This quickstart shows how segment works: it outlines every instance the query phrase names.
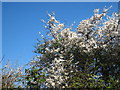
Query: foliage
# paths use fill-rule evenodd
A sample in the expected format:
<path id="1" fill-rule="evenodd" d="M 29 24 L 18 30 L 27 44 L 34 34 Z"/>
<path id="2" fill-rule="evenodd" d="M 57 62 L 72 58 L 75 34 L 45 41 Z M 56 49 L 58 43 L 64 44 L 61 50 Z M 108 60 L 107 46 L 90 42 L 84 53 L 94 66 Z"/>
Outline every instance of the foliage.
<path id="1" fill-rule="evenodd" d="M 114 88 L 112 87 L 119 88 L 119 83 L 120 67 L 119 62 L 120 64 L 120 57 L 118 56 L 119 50 L 117 34 L 118 36 L 118 21 L 117 16 L 119 16 L 115 13 L 114 13 L 110 16 L 106 15 L 109 8 L 104 8 L 102 13 L 100 15 L 99 13 L 99 9 L 95 9 L 94 11 L 94 15 L 90 18 L 85 20 L 82 20 L 76 29 L 76 31 L 72 31 L 72 27 L 68 28 L 65 27 L 64 23 L 60 23 L 60 22 L 56 20 L 54 13 L 50 14 L 48 14 L 49 18 L 48 22 L 42 21 L 47 25 L 44 27 L 50 31 L 48 35 L 49 39 L 42 38 L 44 39 L 43 43 L 39 43 L 37 44 L 35 53 L 40 54 L 40 55 L 36 57 L 37 59 L 35 63 L 35 65 L 40 65 L 41 63 L 43 68 L 46 73 L 45 80 L 44 84 L 48 87 L 57 88 L 69 88 L 67 87 L 73 88 L 71 87 L 78 88 Z"/>
<path id="2" fill-rule="evenodd" d="M 23 78 L 24 80 L 23 84 L 24 84 L 26 88 L 41 88 L 42 85 L 43 87 L 43 82 L 45 81 L 44 76 L 45 78 L 45 74 L 46 73 L 42 72 L 42 68 L 40 68 L 36 66 L 30 65 L 30 67 L 26 69 L 25 70 L 25 77 Z"/>

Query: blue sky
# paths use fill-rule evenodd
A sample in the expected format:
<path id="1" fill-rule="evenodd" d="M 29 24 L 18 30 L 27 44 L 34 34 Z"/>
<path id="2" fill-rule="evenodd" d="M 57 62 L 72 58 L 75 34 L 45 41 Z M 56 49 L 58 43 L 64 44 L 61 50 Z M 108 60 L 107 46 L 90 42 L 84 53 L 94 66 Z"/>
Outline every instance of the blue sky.
<path id="1" fill-rule="evenodd" d="M 39 38 L 41 40 L 39 33 L 40 32 L 44 35 L 46 35 L 46 31 L 43 26 L 44 26 L 44 23 L 41 22 L 41 19 L 43 19 L 47 21 L 48 17 L 47 16 L 47 12 L 51 13 L 53 11 L 55 12 L 57 20 L 66 24 L 66 26 L 70 26 L 75 20 L 76 24 L 75 23 L 74 28 L 78 25 L 81 20 L 89 18 L 93 15 L 93 10 L 96 8 L 102 9 L 100 10 L 101 12 L 105 5 L 106 6 L 108 7 L 112 5 L 113 7 L 109 10 L 108 15 L 109 15 L 113 12 L 117 12 L 118 10 L 118 4 L 117 2 L 113 3 L 115 2 L 95 2 L 97 3 L 89 2 L 90 3 L 84 2 L 80 2 L 72 3 L 74 2 L 69 3 L 61 2 L 56 3 L 50 2 L 34 2 L 36 3 L 30 2 L 21 2 L 15 3 L 11 2 L 5 2 L 3 3 L 2 4 L 2 36 L 3 34 L 2 39 L 2 55 L 5 56 L 3 63 L 3 65 L 7 62 L 8 58 L 10 60 L 12 64 L 16 63 L 20 65 L 24 65 L 28 63 L 36 54 L 31 51 L 35 50 L 36 49 L 32 46 L 35 46 L 37 42 L 37 38 Z"/>

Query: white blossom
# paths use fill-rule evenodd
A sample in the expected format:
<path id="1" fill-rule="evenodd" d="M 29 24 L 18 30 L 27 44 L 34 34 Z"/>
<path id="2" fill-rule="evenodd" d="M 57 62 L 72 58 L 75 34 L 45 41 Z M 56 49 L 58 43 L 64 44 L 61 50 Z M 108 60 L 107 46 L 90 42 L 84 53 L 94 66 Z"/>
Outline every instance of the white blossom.
<path id="1" fill-rule="evenodd" d="M 50 46 L 48 46 L 44 49 L 46 50 L 45 54 L 42 55 L 42 58 L 49 64 L 49 68 L 46 69 L 48 76 L 46 79 L 46 85 L 49 87 L 57 87 L 59 88 L 62 83 L 67 82 L 67 80 L 69 77 L 69 73 L 66 72 L 66 70 L 65 66 L 67 66 L 68 65 L 71 69 L 72 67 L 71 72 L 74 72 L 73 67 L 77 67 L 77 64 L 81 63 L 79 61 L 75 63 L 74 62 L 74 65 L 69 64 L 74 60 L 74 50 L 78 50 L 78 52 L 81 52 L 77 54 L 85 53 L 88 53 L 94 51 L 92 50 L 98 49 L 101 47 L 105 48 L 106 47 L 108 46 L 109 41 L 111 38 L 111 36 L 118 35 L 118 31 L 116 30 L 118 25 L 118 21 L 116 18 L 117 14 L 116 13 L 111 16 L 108 16 L 106 15 L 109 8 L 104 8 L 104 9 L 102 13 L 99 13 L 99 9 L 95 9 L 94 12 L 94 14 L 91 18 L 84 20 L 81 21 L 76 29 L 76 31 L 72 31 L 71 28 L 66 28 L 64 24 L 57 21 L 54 15 L 52 15 L 48 14 L 48 15 L 50 18 L 47 24 L 48 30 L 50 30 L 50 35 L 51 33 L 52 38 L 49 42 Z M 65 58 L 68 56 L 70 56 L 69 60 Z M 51 55 L 47 58 L 46 55 L 49 54 Z M 106 20 L 103 20 L 103 16 L 105 18 L 106 16 Z M 67 54 L 65 53 L 70 53 L 71 51 L 71 54 Z M 114 39 L 117 41 L 117 40 L 115 37 Z M 107 42 L 107 43 L 105 42 L 106 40 Z M 113 45 L 112 43 L 111 46 Z M 53 57 L 52 59 L 50 58 Z M 97 75 L 96 77 L 98 77 Z M 63 87 L 65 87 L 64 85 Z M 52 63 L 49 63 L 50 62 Z M 67 84 L 66 85 L 67 87 Z"/>

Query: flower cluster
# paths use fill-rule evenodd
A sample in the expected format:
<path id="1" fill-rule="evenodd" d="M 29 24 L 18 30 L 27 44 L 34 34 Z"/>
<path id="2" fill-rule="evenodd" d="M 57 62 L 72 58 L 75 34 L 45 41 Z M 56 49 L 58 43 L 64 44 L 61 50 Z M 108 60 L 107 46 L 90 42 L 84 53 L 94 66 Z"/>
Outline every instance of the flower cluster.
<path id="1" fill-rule="evenodd" d="M 37 53 L 42 54 L 40 57 L 36 57 L 39 59 L 38 64 L 42 63 L 42 67 L 43 66 L 46 73 L 47 73 L 46 78 L 46 82 L 47 87 L 52 87 L 63 88 L 67 87 L 69 82 L 67 80 L 71 77 L 70 74 L 70 73 L 74 72 L 78 72 L 79 70 L 88 72 L 88 69 L 85 68 L 89 67 L 88 62 L 92 62 L 89 60 L 95 60 L 95 57 L 91 57 L 90 55 L 95 55 L 94 50 L 98 50 L 102 48 L 106 50 L 109 48 L 111 48 L 117 46 L 118 41 L 117 39 L 118 31 L 117 26 L 118 28 L 118 20 L 117 16 L 119 16 L 115 13 L 113 13 L 112 16 L 107 16 L 107 11 L 110 9 L 105 7 L 103 10 L 103 12 L 99 14 L 99 9 L 95 9 L 94 12 L 94 14 L 91 18 L 84 20 L 81 21 L 76 29 L 76 31 L 72 31 L 71 28 L 66 28 L 64 24 L 59 22 L 55 17 L 54 13 L 50 14 L 48 14 L 49 18 L 48 22 L 46 22 L 46 24 L 45 28 L 46 28 L 50 31 L 49 35 L 51 35 L 52 39 L 44 41 L 44 43 L 43 44 L 39 44 L 37 48 Z M 85 63 L 84 65 L 81 63 Z"/>

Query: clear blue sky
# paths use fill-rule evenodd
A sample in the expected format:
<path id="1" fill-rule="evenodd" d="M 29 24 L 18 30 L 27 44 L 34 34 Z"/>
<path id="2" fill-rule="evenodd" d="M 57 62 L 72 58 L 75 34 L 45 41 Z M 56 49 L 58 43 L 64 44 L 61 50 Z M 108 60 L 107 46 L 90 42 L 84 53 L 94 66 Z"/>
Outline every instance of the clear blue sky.
<path id="1" fill-rule="evenodd" d="M 3 66 L 9 58 L 12 64 L 18 62 L 19 65 L 23 65 L 27 63 L 28 63 L 28 61 L 32 60 L 33 57 L 37 55 L 31 51 L 35 50 L 36 49 L 32 46 L 36 45 L 37 41 L 36 39 L 40 37 L 38 32 L 41 32 L 44 36 L 45 34 L 44 23 L 43 24 L 40 20 L 42 19 L 47 20 L 48 18 L 46 12 L 48 11 L 50 14 L 53 10 L 55 12 L 57 20 L 58 20 L 65 23 L 67 26 L 71 25 L 75 20 L 76 22 L 75 27 L 78 25 L 81 20 L 89 18 L 93 15 L 93 11 L 95 8 L 103 9 L 105 5 L 106 6 L 108 7 L 112 5 L 113 7 L 109 10 L 109 14 L 111 14 L 113 12 L 117 12 L 118 8 L 118 4 L 117 2 L 113 3 L 107 2 L 102 3 L 98 2 L 94 3 L 93 2 L 87 3 L 79 2 L 73 3 L 68 3 L 62 2 L 64 3 L 56 3 L 48 2 L 42 3 L 44 2 L 32 3 L 34 2 L 28 3 L 24 2 L 12 3 L 5 3 L 4 1 L 2 8 L 3 12 L 2 13 L 3 17 L 2 15 L 3 22 L 2 20 L 3 28 L 3 32 L 2 33 L 3 37 L 2 42 L 3 47 L 2 55 L 5 56 L 3 63 Z"/>

